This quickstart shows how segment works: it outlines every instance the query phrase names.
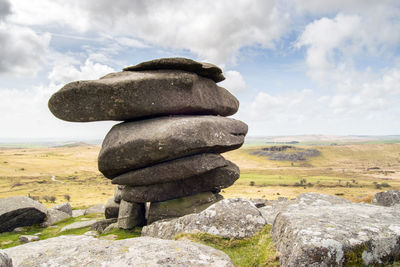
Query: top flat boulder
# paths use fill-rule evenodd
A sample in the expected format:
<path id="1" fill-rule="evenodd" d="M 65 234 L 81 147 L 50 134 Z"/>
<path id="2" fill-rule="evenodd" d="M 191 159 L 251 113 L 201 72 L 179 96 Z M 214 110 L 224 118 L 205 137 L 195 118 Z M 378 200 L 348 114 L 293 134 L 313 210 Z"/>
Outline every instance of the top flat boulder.
<path id="1" fill-rule="evenodd" d="M 188 72 L 192 72 L 204 77 L 211 79 L 216 82 L 219 82 L 225 80 L 221 69 L 215 65 L 208 63 L 199 62 L 186 58 L 181 58 L 178 57 L 174 58 L 164 58 L 143 62 L 134 66 L 127 67 L 122 70 L 127 71 L 134 71 L 155 70 L 170 69 L 187 71 Z"/>
<path id="2" fill-rule="evenodd" d="M 97 80 L 71 82 L 52 95 L 48 104 L 50 111 L 58 118 L 66 121 L 81 122 L 111 120 L 122 121 L 167 115 L 213 115 L 228 116 L 236 113 L 239 106 L 238 100 L 224 88 L 218 86 L 212 80 L 204 78 L 196 74 L 180 70 L 149 70 L 145 71 L 126 71 L 115 73 L 111 73 Z"/>

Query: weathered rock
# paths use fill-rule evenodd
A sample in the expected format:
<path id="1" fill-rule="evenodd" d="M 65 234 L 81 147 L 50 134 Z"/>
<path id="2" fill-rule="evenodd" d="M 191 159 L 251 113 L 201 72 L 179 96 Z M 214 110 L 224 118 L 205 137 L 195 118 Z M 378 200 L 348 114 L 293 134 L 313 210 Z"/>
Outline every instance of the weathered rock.
<path id="1" fill-rule="evenodd" d="M 171 160 L 147 167 L 124 173 L 112 179 L 112 184 L 118 184 L 134 186 L 150 185 L 180 180 L 199 175 L 217 168 L 227 166 L 228 162 L 219 154 L 207 153 L 200 154 Z"/>
<path id="2" fill-rule="evenodd" d="M 201 175 L 182 180 L 174 181 L 167 183 L 133 187 L 127 186 L 122 190 L 122 198 L 127 201 L 140 203 L 149 202 L 158 202 L 187 196 L 208 191 L 217 191 L 223 188 L 229 187 L 231 185 L 239 178 L 240 172 L 238 167 L 228 160 L 228 166 L 215 169 Z"/>
<path id="3" fill-rule="evenodd" d="M 26 226 L 42 223 L 46 216 L 47 210 L 45 206 L 40 203 L 29 198 L 24 196 L 16 196 L 3 199 L 0 199 L 0 233 L 2 232 L 11 231 L 17 227 Z"/>
<path id="4" fill-rule="evenodd" d="M 61 211 L 70 215 L 71 217 L 72 215 L 72 208 L 69 202 L 65 202 L 67 203 L 63 203 L 50 208 L 51 209 L 53 209 Z"/>
<path id="5" fill-rule="evenodd" d="M 121 194 L 122 190 L 125 186 L 123 185 L 116 185 L 115 187 L 114 198 L 114 202 L 116 203 L 120 203 L 122 198 Z"/>
<path id="6" fill-rule="evenodd" d="M 22 243 L 27 243 L 35 241 L 38 241 L 39 239 L 39 237 L 34 235 L 22 235 L 18 237 L 19 241 Z"/>
<path id="7" fill-rule="evenodd" d="M 99 221 L 100 220 L 95 219 L 94 220 L 82 221 L 76 222 L 65 226 L 59 231 L 61 232 L 65 232 L 63 231 L 78 229 L 87 227 L 91 227 L 91 226 Z"/>
<path id="8" fill-rule="evenodd" d="M 108 233 L 113 230 L 118 228 L 118 222 L 114 223 L 113 223 L 107 226 L 102 232 L 104 234 Z"/>
<path id="9" fill-rule="evenodd" d="M 110 218 L 112 219 L 107 219 L 98 221 L 91 225 L 90 228 L 93 230 L 100 232 L 102 232 L 110 225 L 117 222 L 117 218 Z"/>
<path id="10" fill-rule="evenodd" d="M 395 208 L 359 203 L 353 203 L 337 197 L 309 193 L 300 195 L 295 201 L 286 201 L 288 205 L 279 212 L 275 219 L 271 233 L 279 253 L 282 266 L 341 266 L 346 265 L 353 266 L 358 264 L 355 260 L 366 265 L 381 264 L 399 257 L 400 247 L 400 211 Z"/>
<path id="11" fill-rule="evenodd" d="M 43 227 L 47 227 L 56 223 L 67 218 L 71 217 L 72 216 L 62 211 L 55 209 L 48 209 L 47 215 L 45 221 L 40 225 Z"/>
<path id="12" fill-rule="evenodd" d="M 234 267 L 229 257 L 224 253 L 208 246 L 187 241 L 180 241 L 164 240 L 146 237 L 133 238 L 115 241 L 100 239 L 88 236 L 82 236 L 66 235 L 26 244 L 6 249 L 5 251 L 13 260 L 15 266 L 27 267 L 36 266 L 50 266 L 54 267 L 75 266 L 85 266 L 89 267 L 106 266 L 168 266 L 175 267 L 182 266 L 203 267 L 207 266 Z"/>
<path id="13" fill-rule="evenodd" d="M 181 70 L 195 73 L 199 75 L 213 80 L 217 82 L 223 81 L 225 79 L 220 68 L 212 64 L 208 63 L 197 62 L 193 60 L 186 58 L 181 58 L 177 57 L 175 58 L 165 58 L 157 59 L 141 63 L 134 66 L 127 67 L 122 70 L 127 71 L 133 71 L 156 70 L 161 70 L 168 69 L 177 70 Z"/>
<path id="14" fill-rule="evenodd" d="M 13 267 L 13 264 L 11 259 L 8 255 L 7 253 L 0 249 L 0 267 Z"/>
<path id="15" fill-rule="evenodd" d="M 204 232 L 226 238 L 244 238 L 252 236 L 263 228 L 266 223 L 260 212 L 253 203 L 246 199 L 237 198 L 225 199 L 220 201 L 201 212 L 196 214 L 191 214 L 178 218 L 167 221 L 159 221 L 155 222 L 150 225 L 143 227 L 142 232 L 142 236 L 149 236 L 167 239 L 172 239 L 176 234 L 183 233 L 189 233 Z"/>
<path id="16" fill-rule="evenodd" d="M 171 200 L 162 202 L 154 202 L 150 203 L 149 209 L 147 211 L 147 224 L 150 224 L 155 221 L 179 217 L 189 214 L 194 213 L 198 213 L 202 211 L 223 198 L 221 195 L 210 192 L 204 192 L 198 194 L 186 197 Z"/>
<path id="17" fill-rule="evenodd" d="M 105 205 L 103 204 L 97 204 L 95 205 L 94 205 L 85 210 L 84 215 L 95 213 L 104 213 L 105 211 Z"/>
<path id="18" fill-rule="evenodd" d="M 107 219 L 114 218 L 118 218 L 119 208 L 119 203 L 117 203 L 114 201 L 114 197 L 112 198 L 110 198 L 105 205 L 105 218 Z"/>
<path id="19" fill-rule="evenodd" d="M 117 120 L 122 121 L 150 117 L 155 117 L 167 115 L 212 115 L 229 116 L 237 112 L 239 105 L 238 100 L 224 88 L 220 87 L 210 80 L 188 72 L 176 70 L 156 70 L 136 72 L 127 71 L 109 74 L 97 80 L 71 82 L 52 95 L 48 104 L 50 111 L 57 117 L 63 120 L 80 122 L 110 120 Z"/>
<path id="20" fill-rule="evenodd" d="M 75 217 L 73 218 L 81 216 L 85 214 L 85 210 L 77 209 L 79 210 L 72 210 L 72 217 Z"/>
<path id="21" fill-rule="evenodd" d="M 380 192 L 375 194 L 372 200 L 372 203 L 383 206 L 392 206 L 396 204 L 400 204 L 400 192 L 396 190 L 388 190 L 390 191 Z"/>
<path id="22" fill-rule="evenodd" d="M 118 227 L 122 229 L 131 229 L 137 226 L 140 226 L 145 225 L 145 208 L 144 204 L 140 203 L 133 203 L 122 200 L 121 200 L 118 218 Z"/>
<path id="23" fill-rule="evenodd" d="M 104 139 L 98 160 L 98 166 L 100 171 L 108 178 L 113 178 L 123 173 L 165 161 L 201 153 L 220 153 L 239 148 L 243 144 L 245 136 L 247 132 L 247 125 L 240 121 L 234 119 L 214 116 L 171 116 L 118 124 L 113 127 Z"/>

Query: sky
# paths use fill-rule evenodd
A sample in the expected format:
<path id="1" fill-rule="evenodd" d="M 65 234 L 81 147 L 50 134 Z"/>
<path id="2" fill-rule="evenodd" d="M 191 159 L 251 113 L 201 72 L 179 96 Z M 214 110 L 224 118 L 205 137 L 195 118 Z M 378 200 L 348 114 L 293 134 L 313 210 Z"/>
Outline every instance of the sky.
<path id="1" fill-rule="evenodd" d="M 249 136 L 297 135 L 304 134 L 348 135 L 387 135 L 400 134 L 400 0 L 222 0 L 167 0 L 163 1 L 149 0 L 138 1 L 126 0 L 68 0 L 0 0 L 0 139 L 102 139 L 115 122 L 74 123 L 61 121 L 52 115 L 46 104 L 52 94 L 71 81 L 96 79 L 108 73 L 120 71 L 125 67 L 156 58 L 169 57 L 186 57 L 215 64 L 222 67 L 226 80 L 218 84 L 237 96 L 240 102 L 239 112 L 232 117 L 249 124 Z"/>

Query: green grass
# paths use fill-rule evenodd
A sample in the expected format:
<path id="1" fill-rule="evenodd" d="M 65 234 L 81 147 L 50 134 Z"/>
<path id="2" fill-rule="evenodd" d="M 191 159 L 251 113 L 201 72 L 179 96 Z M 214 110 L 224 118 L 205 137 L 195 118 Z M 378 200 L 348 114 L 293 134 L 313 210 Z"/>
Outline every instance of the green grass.
<path id="1" fill-rule="evenodd" d="M 10 247 L 16 246 L 21 244 L 17 238 L 21 235 L 34 235 L 39 233 L 39 239 L 42 240 L 62 235 L 81 235 L 90 230 L 89 227 L 68 230 L 66 231 L 60 232 L 61 228 L 72 223 L 80 221 L 84 218 L 90 219 L 97 218 L 104 218 L 104 214 L 87 214 L 89 215 L 80 216 L 75 218 L 71 217 L 61 221 L 50 227 L 44 228 L 38 225 L 31 226 L 27 227 L 23 227 L 24 230 L 20 232 L 8 232 L 0 233 L 0 249 L 4 249 Z M 131 230 L 115 229 L 105 234 L 99 234 L 99 237 L 110 235 L 115 235 L 117 236 L 116 240 L 137 237 L 139 237 L 141 233 L 141 227 L 137 227 Z M 9 241 L 12 243 L 7 244 Z"/>
<path id="2" fill-rule="evenodd" d="M 204 233 L 190 234 L 180 234 L 175 237 L 176 240 L 187 239 L 213 247 L 226 253 L 232 260 L 236 267 L 279 266 L 279 260 L 276 253 L 275 246 L 272 241 L 270 233 L 272 225 L 267 225 L 259 232 L 250 238 L 242 239 L 228 239 Z"/>

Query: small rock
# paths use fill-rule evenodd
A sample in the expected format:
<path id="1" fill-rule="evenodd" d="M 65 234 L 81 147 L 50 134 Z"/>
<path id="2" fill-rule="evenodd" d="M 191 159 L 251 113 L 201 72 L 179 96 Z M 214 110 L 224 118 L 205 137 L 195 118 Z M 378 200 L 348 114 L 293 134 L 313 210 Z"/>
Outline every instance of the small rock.
<path id="1" fill-rule="evenodd" d="M 108 226 L 104 229 L 102 233 L 104 234 L 108 233 L 113 230 L 117 228 L 118 228 L 118 221 L 117 223 L 113 223 Z"/>
<path id="2" fill-rule="evenodd" d="M 218 202 L 200 213 L 188 215 L 167 221 L 159 221 L 155 222 L 150 225 L 143 227 L 142 232 L 142 236 L 149 236 L 167 239 L 173 239 L 176 234 L 183 233 L 188 233 L 205 232 L 213 235 L 217 235 L 226 238 L 244 238 L 252 236 L 263 228 L 266 223 L 260 212 L 251 201 L 241 198 L 234 198 L 232 199 L 225 199 Z"/>
<path id="3" fill-rule="evenodd" d="M 12 240 L 8 240 L 8 241 L 1 242 L 1 245 L 8 245 L 13 243 L 13 241 Z M 0 266 L 1 266 L 1 265 L 0 264 Z"/>
<path id="4" fill-rule="evenodd" d="M 13 267 L 12 259 L 9 257 L 7 253 L 0 249 L 0 266 L 3 267 Z"/>
<path id="5" fill-rule="evenodd" d="M 102 213 L 102 215 L 105 211 L 105 205 L 103 204 L 98 204 L 94 205 L 85 210 L 84 215 L 95 213 Z"/>
<path id="6" fill-rule="evenodd" d="M 88 231 L 82 235 L 96 237 L 100 234 L 96 231 Z"/>
<path id="7" fill-rule="evenodd" d="M 114 198 L 110 198 L 105 205 L 105 218 L 107 219 L 114 218 L 118 218 L 119 208 L 119 203 L 117 203 L 113 200 L 116 198 L 112 197 Z"/>
<path id="8" fill-rule="evenodd" d="M 108 240 L 115 240 L 119 237 L 117 235 L 111 234 L 109 235 L 99 237 L 99 239 Z"/>
<path id="9" fill-rule="evenodd" d="M 383 206 L 392 206 L 396 204 L 400 204 L 400 192 L 396 190 L 388 190 L 390 191 L 380 192 L 375 194 L 372 200 L 372 203 Z"/>
<path id="10" fill-rule="evenodd" d="M 131 229 L 137 226 L 141 226 L 145 224 L 145 207 L 143 203 L 133 203 L 122 200 L 120 204 L 120 206 L 118 218 L 118 227 L 122 229 Z"/>
<path id="11" fill-rule="evenodd" d="M 27 228 L 25 227 L 18 227 L 14 229 L 13 232 L 19 232 L 26 231 Z"/>
<path id="12" fill-rule="evenodd" d="M 262 199 L 249 199 L 257 208 L 264 207 L 266 205 L 267 201 L 268 200 Z"/>
<path id="13" fill-rule="evenodd" d="M 77 209 L 79 210 L 72 210 L 72 217 L 77 218 L 75 217 L 83 216 L 85 212 L 85 210 Z"/>
<path id="14" fill-rule="evenodd" d="M 59 231 L 62 232 L 69 230 L 82 228 L 89 227 L 99 221 L 97 220 L 91 220 L 87 221 L 84 221 L 76 222 L 65 226 Z"/>
<path id="15" fill-rule="evenodd" d="M 71 217 L 72 216 L 62 211 L 55 209 L 49 209 L 47 214 L 46 219 L 41 225 L 43 227 L 47 227 L 56 223 L 67 218 Z M 71 213 L 72 215 L 72 212 Z"/>
<path id="16" fill-rule="evenodd" d="M 68 215 L 72 216 L 72 208 L 69 202 L 65 202 L 67 203 L 63 203 L 50 208 L 50 209 L 57 210 L 61 211 L 68 214 Z"/>
<path id="17" fill-rule="evenodd" d="M 112 219 L 107 219 L 98 221 L 92 225 L 91 224 L 91 229 L 99 232 L 103 232 L 109 225 L 117 222 L 117 218 L 110 218 Z"/>
<path id="18" fill-rule="evenodd" d="M 22 236 L 18 236 L 20 237 L 18 238 L 21 243 L 27 243 L 35 241 L 38 241 L 39 239 L 39 237 L 35 235 L 20 235 Z"/>

